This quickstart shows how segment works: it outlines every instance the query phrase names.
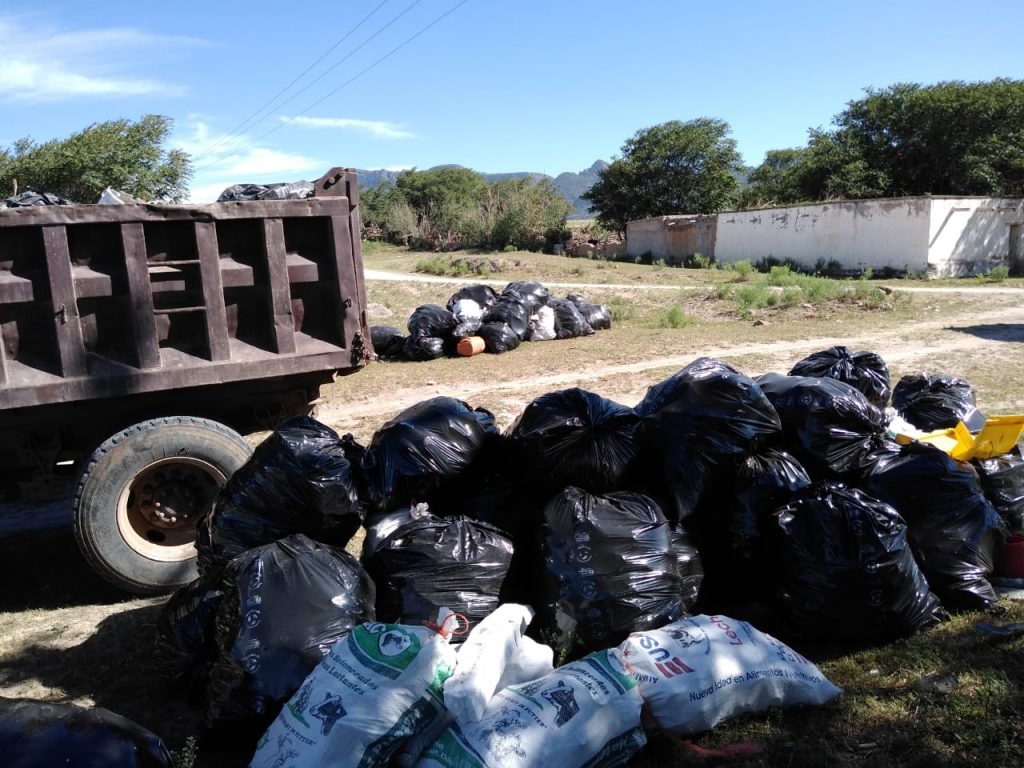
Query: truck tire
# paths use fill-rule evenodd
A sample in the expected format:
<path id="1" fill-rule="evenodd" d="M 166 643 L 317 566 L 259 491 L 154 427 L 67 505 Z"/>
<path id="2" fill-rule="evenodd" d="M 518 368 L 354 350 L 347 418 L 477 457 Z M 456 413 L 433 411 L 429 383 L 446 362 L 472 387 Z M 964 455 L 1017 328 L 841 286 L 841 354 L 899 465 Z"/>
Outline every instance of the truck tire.
<path id="1" fill-rule="evenodd" d="M 216 495 L 231 475 L 250 457 L 252 450 L 239 433 L 217 422 L 196 417 L 178 416 L 154 419 L 133 425 L 106 440 L 89 458 L 80 477 L 75 494 L 74 524 L 76 539 L 86 560 L 102 577 L 120 587 L 143 596 L 172 591 L 197 577 L 195 542 L 197 522 L 212 510 Z"/>

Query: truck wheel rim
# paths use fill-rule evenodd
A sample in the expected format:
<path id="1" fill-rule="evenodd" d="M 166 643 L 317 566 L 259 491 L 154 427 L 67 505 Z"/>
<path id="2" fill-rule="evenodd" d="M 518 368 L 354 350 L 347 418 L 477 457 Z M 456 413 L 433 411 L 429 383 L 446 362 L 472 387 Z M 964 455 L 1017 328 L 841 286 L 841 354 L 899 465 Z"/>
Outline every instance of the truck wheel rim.
<path id="1" fill-rule="evenodd" d="M 176 457 L 153 462 L 132 477 L 119 496 L 117 506 L 117 524 L 121 536 L 132 550 L 152 560 L 163 562 L 180 562 L 195 557 L 196 522 L 212 511 L 217 492 L 226 484 L 226 475 L 213 464 L 193 457 Z"/>

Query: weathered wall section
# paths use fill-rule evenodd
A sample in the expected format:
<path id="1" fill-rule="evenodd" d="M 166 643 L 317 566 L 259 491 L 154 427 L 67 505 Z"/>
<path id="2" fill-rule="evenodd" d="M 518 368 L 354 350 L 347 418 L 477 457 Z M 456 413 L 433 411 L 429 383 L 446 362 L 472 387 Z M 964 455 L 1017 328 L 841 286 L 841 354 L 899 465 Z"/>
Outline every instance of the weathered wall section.
<path id="1" fill-rule="evenodd" d="M 658 216 L 627 223 L 627 255 L 638 257 L 649 253 L 653 259 L 661 259 L 670 264 L 681 264 L 686 258 L 698 253 L 713 258 L 716 242 L 717 216 L 713 215 Z"/>
<path id="2" fill-rule="evenodd" d="M 846 271 L 854 272 L 869 268 L 876 271 L 887 268 L 922 273 L 927 272 L 930 202 L 927 197 L 839 202 L 719 214 L 715 257 L 720 264 L 746 260 L 753 263 L 764 259 L 791 260 L 811 269 L 817 264 L 837 260 Z"/>
<path id="3" fill-rule="evenodd" d="M 646 253 L 674 264 L 697 252 L 724 264 L 745 260 L 755 263 L 768 259 L 793 261 L 809 269 L 837 261 L 845 272 L 856 273 L 868 268 L 876 272 L 890 269 L 935 277 L 960 276 L 986 272 L 1004 263 L 1016 271 L 1024 271 L 1024 198 L 947 197 L 913 197 L 837 202 L 750 211 L 721 213 L 716 216 L 665 216 L 630 222 L 627 227 L 627 254 L 636 257 Z"/>
<path id="4" fill-rule="evenodd" d="M 932 272 L 939 276 L 960 276 L 989 271 L 993 266 L 1005 264 L 1016 270 L 1024 269 L 1024 200 L 1007 198 L 942 198 L 932 198 L 928 246 L 928 260 Z"/>

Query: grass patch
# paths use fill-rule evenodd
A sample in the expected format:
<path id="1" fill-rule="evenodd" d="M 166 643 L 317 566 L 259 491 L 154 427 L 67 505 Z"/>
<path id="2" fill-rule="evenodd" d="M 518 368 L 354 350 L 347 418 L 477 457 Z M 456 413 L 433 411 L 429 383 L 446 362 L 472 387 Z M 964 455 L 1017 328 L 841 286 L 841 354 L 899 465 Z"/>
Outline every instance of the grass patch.
<path id="1" fill-rule="evenodd" d="M 656 315 L 655 325 L 659 328 L 668 328 L 677 329 L 689 327 L 699 322 L 698 318 L 686 313 L 680 306 L 675 306 L 665 310 L 659 311 Z"/>
<path id="2" fill-rule="evenodd" d="M 417 261 L 415 268 L 415 272 L 439 276 L 465 277 L 472 276 L 488 277 L 496 271 L 493 263 L 485 259 L 459 258 L 437 256 Z"/>
<path id="3" fill-rule="evenodd" d="M 788 265 L 773 265 L 763 280 L 737 285 L 733 283 L 716 285 L 715 295 L 719 300 L 731 301 L 740 315 L 749 315 L 753 310 L 782 309 L 807 304 L 812 310 L 827 305 L 848 305 L 863 309 L 889 309 L 904 297 L 897 292 L 888 295 L 865 280 L 841 280 L 812 276 L 793 271 Z"/>
<path id="4" fill-rule="evenodd" d="M 619 299 L 611 302 L 607 305 L 611 312 L 613 324 L 623 323 L 632 320 L 637 317 L 639 313 L 639 309 L 636 303 L 623 299 Z"/>
<path id="5" fill-rule="evenodd" d="M 725 270 L 731 273 L 730 282 L 745 282 L 749 281 L 754 273 L 753 265 L 747 260 L 743 260 L 726 265 Z"/>

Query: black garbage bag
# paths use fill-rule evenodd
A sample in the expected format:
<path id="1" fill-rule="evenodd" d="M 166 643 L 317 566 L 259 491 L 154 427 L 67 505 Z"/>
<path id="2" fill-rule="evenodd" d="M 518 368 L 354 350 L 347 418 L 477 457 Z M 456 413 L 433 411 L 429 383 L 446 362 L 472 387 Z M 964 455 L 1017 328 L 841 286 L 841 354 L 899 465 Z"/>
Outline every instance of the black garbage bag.
<path id="1" fill-rule="evenodd" d="M 206 715 L 208 725 L 244 732 L 262 732 L 308 675 L 338 641 L 355 626 L 374 619 L 375 586 L 356 559 L 344 551 L 318 543 L 299 533 L 271 544 L 252 549 L 231 561 L 225 568 L 222 587 L 224 595 L 216 620 L 217 659 L 210 671 Z"/>
<path id="2" fill-rule="evenodd" d="M 451 312 L 457 302 L 464 299 L 468 299 L 474 301 L 485 309 L 490 307 L 497 301 L 498 295 L 490 286 L 483 284 L 477 284 L 464 287 L 453 293 L 447 302 L 446 307 Z"/>
<path id="3" fill-rule="evenodd" d="M 995 458 L 984 460 L 977 460 L 972 462 L 978 473 L 983 492 L 1007 525 L 1010 533 L 1017 535 L 1024 534 L 1024 457 L 1019 446 L 1011 452 Z"/>
<path id="4" fill-rule="evenodd" d="M 599 305 L 588 302 L 582 294 L 567 294 L 566 299 L 574 304 L 590 325 L 595 331 L 610 329 L 612 325 L 612 318 L 610 308 L 604 305 Z"/>
<path id="5" fill-rule="evenodd" d="M 486 322 L 477 329 L 475 335 L 479 336 L 484 339 L 486 353 L 499 354 L 516 349 L 520 343 L 520 338 L 505 322 Z"/>
<path id="6" fill-rule="evenodd" d="M 21 192 L 5 199 L 4 206 L 8 208 L 15 208 L 39 206 L 62 205 L 73 205 L 71 201 L 52 193 L 35 191 L 35 189 L 28 188 Z"/>
<path id="7" fill-rule="evenodd" d="M 798 377 L 769 373 L 758 378 L 757 382 L 780 416 L 786 445 L 813 477 L 854 480 L 870 469 L 872 453 L 885 445 L 885 419 L 882 411 L 868 401 L 863 394 L 848 384 L 831 378 Z"/>
<path id="8" fill-rule="evenodd" d="M 416 339 L 425 338 L 444 338 L 450 335 L 451 331 L 459 324 L 452 312 L 437 305 L 427 304 L 415 309 L 409 319 L 408 324 L 409 336 Z"/>
<path id="9" fill-rule="evenodd" d="M 449 397 L 435 397 L 405 409 L 377 430 L 360 463 L 367 487 L 366 500 L 377 515 L 422 502 L 431 503 L 432 495 L 442 491 L 445 485 L 455 481 L 494 440 L 501 439 L 491 412 L 481 408 L 474 409 L 465 402 Z"/>
<path id="10" fill-rule="evenodd" d="M 738 465 L 734 483 L 734 498 L 730 520 L 730 528 L 734 537 L 741 541 L 755 540 L 760 538 L 773 513 L 788 501 L 793 494 L 811 484 L 811 479 L 802 465 L 788 452 L 776 448 L 766 447 L 747 457 Z"/>
<path id="11" fill-rule="evenodd" d="M 405 341 L 402 354 L 405 359 L 414 362 L 423 362 L 443 357 L 445 353 L 445 340 L 437 337 L 418 337 L 408 336 Z"/>
<path id="12" fill-rule="evenodd" d="M 619 644 L 629 633 L 656 628 L 687 615 L 682 598 L 682 587 L 669 524 L 659 506 L 645 495 L 623 491 L 596 496 L 571 486 L 551 499 L 544 510 L 545 587 L 537 606 L 539 635 L 553 641 L 557 651 L 567 651 L 571 658 Z"/>
<path id="13" fill-rule="evenodd" d="M 543 554 L 541 550 L 541 527 L 543 507 L 549 497 L 531 483 L 524 483 L 522 473 L 512 451 L 505 444 L 506 440 L 499 440 L 485 451 L 460 478 L 458 483 L 450 484 L 432 498 L 430 509 L 436 515 L 446 517 L 464 516 L 494 526 L 513 543 L 513 555 L 501 594 L 501 602 L 533 603 L 540 588 L 540 576 L 543 571 Z"/>
<path id="14" fill-rule="evenodd" d="M 502 323 L 508 326 L 520 341 L 526 340 L 530 330 L 529 323 L 530 312 L 524 303 L 509 297 L 503 296 L 494 305 L 489 308 L 484 316 L 483 320 L 484 326 L 495 323 Z"/>
<path id="15" fill-rule="evenodd" d="M 363 560 L 377 587 L 377 616 L 381 621 L 417 624 L 436 621 L 439 609 L 445 607 L 464 617 L 471 628 L 496 608 L 513 554 L 513 545 L 507 536 L 493 526 L 463 517 L 442 518 L 429 515 L 403 524 L 382 542 L 375 551 Z"/>
<path id="16" fill-rule="evenodd" d="M 836 379 L 852 386 L 863 394 L 873 405 L 884 409 L 888 404 L 891 391 L 888 367 L 883 358 L 875 353 L 866 351 L 852 352 L 846 346 L 836 346 L 813 354 L 795 364 L 788 375 L 795 376 Z"/>
<path id="17" fill-rule="evenodd" d="M 574 388 L 543 395 L 532 401 L 505 434 L 518 453 L 520 470 L 535 483 L 543 483 L 552 493 L 572 484 L 597 494 L 618 489 L 637 454 L 636 434 L 641 421 L 634 410 L 582 389 Z"/>
<path id="18" fill-rule="evenodd" d="M 550 295 L 548 288 L 538 282 L 528 281 L 512 281 L 504 288 L 499 298 L 509 298 L 524 304 L 528 311 L 528 315 L 535 313 L 538 308 L 548 303 Z"/>
<path id="19" fill-rule="evenodd" d="M 299 182 L 285 183 L 258 184 L 246 183 L 233 185 L 223 190 L 216 201 L 220 202 L 263 200 L 304 199 L 314 196 L 314 183 L 307 181 L 297 181 Z"/>
<path id="20" fill-rule="evenodd" d="M 72 704 L 24 699 L 0 699 L 0 754 L 4 768 L 55 768 L 66 766 L 77 768 L 172 768 L 172 759 L 165 745 L 159 737 L 134 722 L 103 707 L 84 708 Z"/>
<path id="21" fill-rule="evenodd" d="M 997 597 L 987 578 L 992 574 L 996 550 L 1001 547 L 1008 533 L 1004 523 L 981 489 L 977 472 L 970 464 L 957 461 L 933 446 L 923 443 L 911 443 L 898 451 L 884 452 L 860 486 L 869 494 L 893 506 L 907 522 L 910 542 L 919 563 L 933 590 L 948 609 L 984 609 L 996 604 Z"/>
<path id="22" fill-rule="evenodd" d="M 382 359 L 393 358 L 402 356 L 406 338 L 405 334 L 397 327 L 385 325 L 370 326 L 371 342 L 377 356 Z"/>
<path id="23" fill-rule="evenodd" d="M 565 300 L 551 299 L 548 304 L 554 312 L 555 318 L 555 331 L 557 340 L 592 335 L 594 330 L 573 303 Z"/>
<path id="24" fill-rule="evenodd" d="M 203 705 L 210 670 L 217 658 L 215 622 L 224 594 L 222 587 L 222 574 L 219 570 L 199 578 L 175 592 L 162 609 L 156 624 L 156 643 L 154 653 L 154 664 L 158 671 L 178 689 L 184 692 L 190 704 L 197 708 Z"/>
<path id="25" fill-rule="evenodd" d="M 777 523 L 784 541 L 780 565 L 783 586 L 780 598 L 793 630 L 808 637 L 831 640 L 878 640 L 907 636 L 947 618 L 937 597 L 929 591 L 929 583 L 919 568 L 908 541 L 907 525 L 893 507 L 835 481 L 821 481 L 804 489 L 777 512 Z"/>
<path id="26" fill-rule="evenodd" d="M 698 601 L 704 576 L 704 570 L 701 556 L 692 538 L 681 524 L 670 527 L 670 538 L 680 579 L 680 594 L 683 608 L 690 613 Z"/>
<path id="27" fill-rule="evenodd" d="M 610 308 L 604 305 L 599 305 L 588 303 L 577 304 L 577 307 L 587 322 L 595 331 L 600 330 L 606 330 L 612 328 L 612 317 Z"/>
<path id="28" fill-rule="evenodd" d="M 902 377 L 893 390 L 892 405 L 902 418 L 920 430 L 929 431 L 955 427 L 958 422 L 964 421 L 971 430 L 980 430 L 985 419 L 977 410 L 974 390 L 965 379 L 952 376 L 915 374 Z"/>
<path id="29" fill-rule="evenodd" d="M 464 321 L 456 326 L 451 334 L 454 339 L 460 339 L 476 335 L 482 325 L 482 321 Z"/>
<path id="30" fill-rule="evenodd" d="M 323 543 L 344 547 L 366 517 L 348 456 L 357 450 L 351 437 L 340 438 L 333 430 L 307 415 L 289 420 L 258 446 L 249 460 L 233 474 L 217 498 L 213 513 L 198 525 L 197 547 L 199 572 L 205 575 L 250 548 L 271 542 L 293 533 L 304 533 Z"/>
<path id="31" fill-rule="evenodd" d="M 702 356 L 671 377 L 649 388 L 636 410 L 643 421 L 641 453 L 642 462 L 654 471 L 665 488 L 667 499 L 666 513 L 674 523 L 694 512 L 706 485 L 717 471 L 731 470 L 733 462 L 755 450 L 768 439 L 780 432 L 779 417 L 760 388 L 753 380 L 720 361 Z"/>

